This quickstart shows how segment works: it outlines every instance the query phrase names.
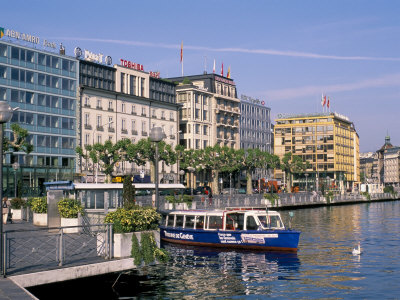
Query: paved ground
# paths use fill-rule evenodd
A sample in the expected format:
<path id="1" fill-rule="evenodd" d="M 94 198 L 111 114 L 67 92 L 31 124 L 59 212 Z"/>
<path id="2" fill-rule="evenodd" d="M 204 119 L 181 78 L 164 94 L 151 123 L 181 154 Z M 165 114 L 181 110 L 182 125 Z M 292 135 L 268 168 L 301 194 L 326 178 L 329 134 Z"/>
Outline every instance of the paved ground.
<path id="1" fill-rule="evenodd" d="M 15 299 L 21 300 L 28 299 L 38 299 L 32 295 L 24 289 L 15 284 L 11 279 L 0 276 L 0 300 L 10 299 L 14 300 Z M 7 223 L 9 224 L 3 225 L 3 230 L 6 231 L 11 230 L 34 229 L 33 224 L 26 222 L 19 221 L 17 222 L 13 222 L 13 224 Z"/>
<path id="2" fill-rule="evenodd" d="M 66 243 L 64 254 L 65 260 L 64 265 L 60 267 L 56 258 L 58 256 L 55 245 L 57 239 L 56 235 L 58 231 L 53 232 L 46 229 L 48 227 L 41 228 L 33 225 L 32 223 L 24 221 L 15 221 L 11 224 L 3 225 L 3 231 L 7 233 L 8 247 L 10 253 L 8 259 L 7 278 L 0 277 L 0 300 L 7 299 L 37 299 L 24 289 L 15 284 L 9 277 L 22 274 L 33 273 L 41 271 L 88 264 L 105 261 L 105 259 L 96 255 L 96 246 L 97 238 L 82 234 L 65 234 L 63 238 Z"/>

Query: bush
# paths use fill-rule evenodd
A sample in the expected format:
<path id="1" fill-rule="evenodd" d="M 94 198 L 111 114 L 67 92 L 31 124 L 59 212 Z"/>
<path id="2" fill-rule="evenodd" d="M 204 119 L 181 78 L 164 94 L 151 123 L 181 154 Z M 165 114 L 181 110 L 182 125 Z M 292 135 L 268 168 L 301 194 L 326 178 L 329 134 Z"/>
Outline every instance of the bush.
<path id="1" fill-rule="evenodd" d="M 119 208 L 115 211 L 108 213 L 105 219 L 106 223 L 114 223 L 114 232 L 119 233 L 123 233 L 140 231 L 149 230 L 153 230 L 158 228 L 158 223 L 160 219 L 160 215 L 156 211 L 154 208 L 146 208 L 136 207 L 132 209 Z"/>
<path id="2" fill-rule="evenodd" d="M 393 186 L 385 186 L 383 191 L 385 192 L 383 193 L 389 193 L 394 194 L 394 190 Z"/>
<path id="3" fill-rule="evenodd" d="M 275 206 L 275 203 L 277 199 L 278 201 L 279 197 L 277 194 L 265 193 L 263 197 L 265 197 L 263 198 L 269 200 L 272 206 Z"/>
<path id="4" fill-rule="evenodd" d="M 31 199 L 30 204 L 31 207 L 33 212 L 36 213 L 47 213 L 47 197 L 35 197 Z"/>
<path id="5" fill-rule="evenodd" d="M 27 202 L 20 198 L 13 198 L 13 200 L 12 198 L 10 202 L 11 204 L 11 208 L 14 209 L 20 209 L 26 207 Z"/>
<path id="6" fill-rule="evenodd" d="M 76 218 L 78 217 L 78 213 L 83 213 L 83 208 L 80 201 L 73 199 L 67 198 L 65 198 L 58 202 L 58 209 L 62 218 Z"/>

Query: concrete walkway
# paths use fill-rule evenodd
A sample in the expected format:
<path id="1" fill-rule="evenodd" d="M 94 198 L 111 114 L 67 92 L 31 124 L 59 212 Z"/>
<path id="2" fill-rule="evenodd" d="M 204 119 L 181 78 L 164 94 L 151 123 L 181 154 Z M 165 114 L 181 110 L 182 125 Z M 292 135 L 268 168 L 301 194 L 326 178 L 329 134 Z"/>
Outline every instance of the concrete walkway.
<path id="1" fill-rule="evenodd" d="M 0 300 L 25 300 L 38 299 L 26 290 L 15 283 L 10 279 L 1 277 L 0 280 Z"/>

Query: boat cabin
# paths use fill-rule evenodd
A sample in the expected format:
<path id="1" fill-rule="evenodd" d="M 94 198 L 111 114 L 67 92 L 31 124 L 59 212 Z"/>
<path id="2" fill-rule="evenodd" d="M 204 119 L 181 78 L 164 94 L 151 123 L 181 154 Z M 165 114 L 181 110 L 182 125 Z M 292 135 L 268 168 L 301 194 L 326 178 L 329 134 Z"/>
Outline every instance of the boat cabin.
<path id="1" fill-rule="evenodd" d="M 175 211 L 165 215 L 164 214 L 161 225 L 172 228 L 198 229 L 209 230 L 254 230 L 285 229 L 279 213 L 275 211 L 255 210 L 227 210 L 223 211 Z"/>

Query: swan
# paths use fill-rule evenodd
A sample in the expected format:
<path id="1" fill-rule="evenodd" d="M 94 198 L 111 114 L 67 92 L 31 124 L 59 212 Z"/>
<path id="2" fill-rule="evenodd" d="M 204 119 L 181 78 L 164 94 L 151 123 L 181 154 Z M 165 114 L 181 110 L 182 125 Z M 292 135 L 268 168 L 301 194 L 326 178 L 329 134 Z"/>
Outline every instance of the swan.
<path id="1" fill-rule="evenodd" d="M 358 243 L 358 246 L 352 250 L 352 254 L 355 255 L 360 255 L 361 253 L 360 243 Z"/>

